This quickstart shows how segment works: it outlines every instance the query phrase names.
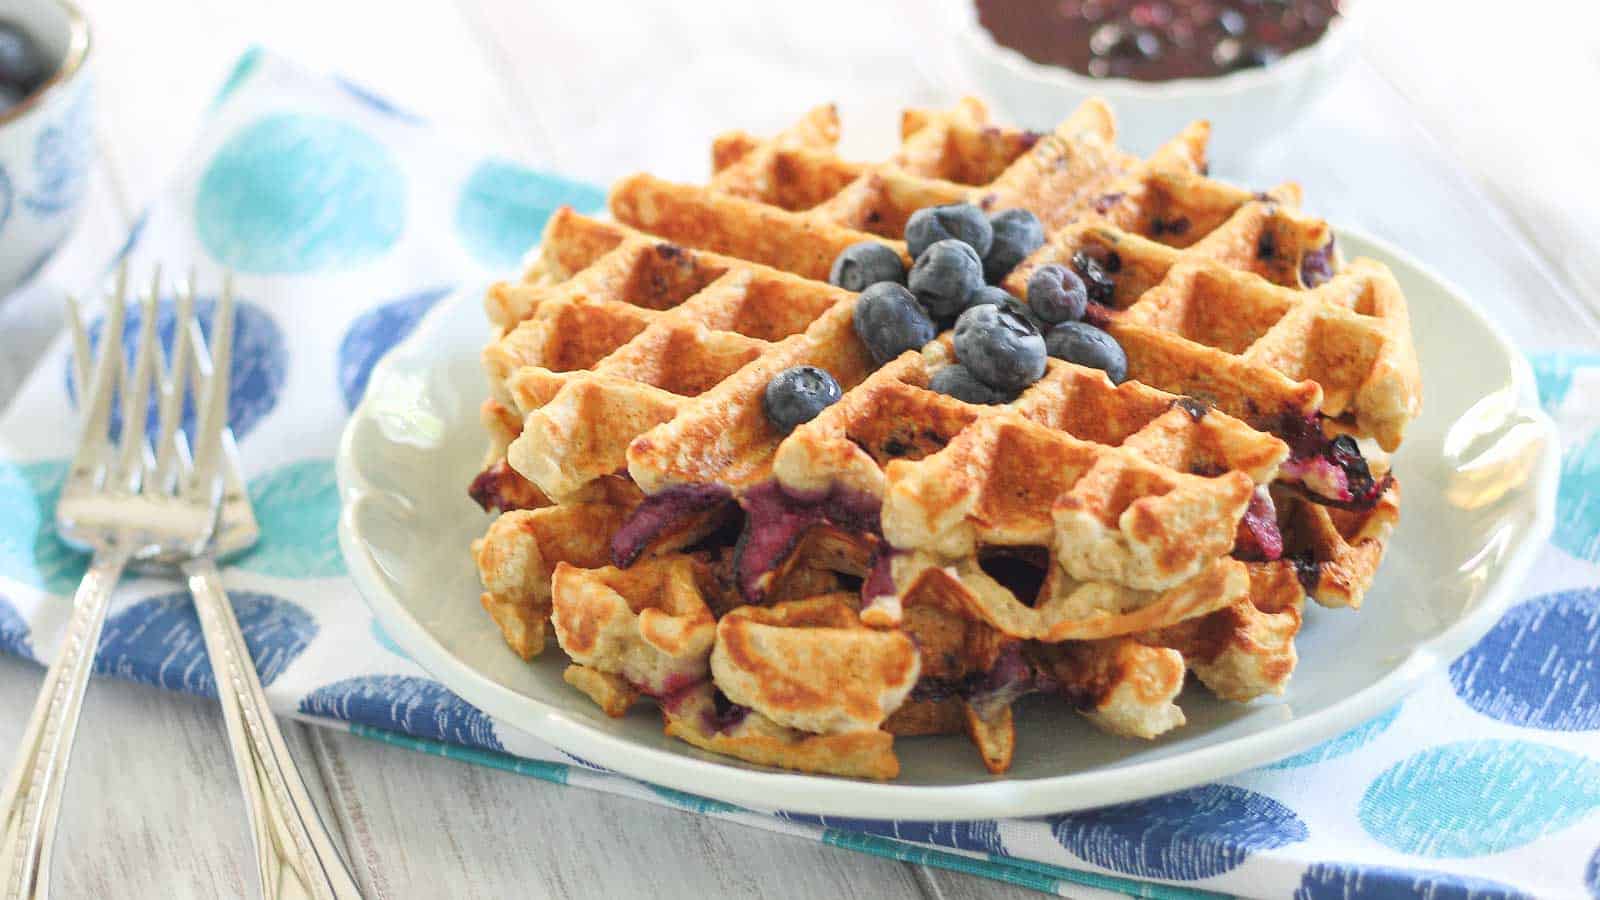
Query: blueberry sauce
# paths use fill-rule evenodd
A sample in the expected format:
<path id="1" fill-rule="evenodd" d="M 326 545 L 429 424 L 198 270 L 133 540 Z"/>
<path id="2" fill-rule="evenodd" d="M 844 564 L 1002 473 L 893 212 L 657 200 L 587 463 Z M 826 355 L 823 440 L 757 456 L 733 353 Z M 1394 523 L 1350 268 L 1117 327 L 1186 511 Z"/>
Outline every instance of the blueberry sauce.
<path id="1" fill-rule="evenodd" d="M 468 486 L 468 495 L 486 512 L 504 512 L 541 506 L 548 502 L 535 486 L 514 470 L 502 459 L 480 472 Z"/>
<path id="2" fill-rule="evenodd" d="M 1308 288 L 1314 288 L 1333 278 L 1333 260 L 1335 252 L 1335 241 L 1331 236 L 1328 243 L 1319 249 L 1307 252 L 1302 258 L 1300 276 L 1303 285 Z"/>
<path id="3" fill-rule="evenodd" d="M 1277 241 L 1275 232 L 1267 229 L 1262 231 L 1257 242 L 1257 259 L 1264 261 L 1270 261 L 1274 259 L 1277 253 Z"/>
<path id="4" fill-rule="evenodd" d="M 1339 0 L 976 0 L 979 22 L 998 42 L 1041 64 L 1061 66 L 1083 75 L 1150 81 L 1213 77 L 1244 69 L 1265 66 L 1320 39 L 1339 10 Z"/>
<path id="5" fill-rule="evenodd" d="M 1308 594 L 1314 591 L 1320 579 L 1320 568 L 1309 549 L 1288 558 L 1294 567 L 1298 581 Z"/>
<path id="6" fill-rule="evenodd" d="M 683 684 L 671 690 L 665 691 L 656 696 L 657 703 L 668 713 L 675 715 L 679 714 L 683 704 L 693 696 L 705 682 L 700 680 Z"/>
<path id="7" fill-rule="evenodd" d="M 910 692 L 910 700 L 936 702 L 954 699 L 966 700 L 981 718 L 988 719 L 1027 694 L 1035 692 L 1054 692 L 1058 687 L 1053 677 L 1031 664 L 1022 654 L 1022 643 L 1013 641 L 1005 646 L 988 669 L 949 677 L 922 677 Z"/>
<path id="8" fill-rule="evenodd" d="M 1351 510 L 1365 510 L 1373 507 L 1392 482 L 1392 476 L 1374 477 L 1355 440 L 1346 434 L 1329 440 L 1323 431 L 1320 415 L 1306 416 L 1286 411 L 1267 427 L 1289 445 L 1290 457 L 1280 468 L 1281 475 L 1299 484 L 1310 499 L 1321 504 Z"/>
<path id="9" fill-rule="evenodd" d="M 0 115 L 4 115 L 40 88 L 53 73 L 53 67 L 36 41 L 16 23 L 0 20 Z"/>
<path id="10" fill-rule="evenodd" d="M 735 551 L 734 570 L 741 595 L 747 602 L 756 603 L 764 599 L 772 575 L 793 552 L 810 529 L 818 524 L 828 524 L 848 533 L 877 538 L 881 533 L 879 499 L 863 493 L 841 488 L 809 496 L 788 491 L 775 480 L 748 490 L 740 500 L 746 514 L 745 527 Z"/>
<path id="11" fill-rule="evenodd" d="M 707 715 L 707 730 L 720 734 L 729 732 L 742 723 L 752 710 L 749 708 L 733 702 L 719 689 L 715 689 L 712 696 L 712 709 Z"/>
<path id="12" fill-rule="evenodd" d="M 1277 523 L 1276 512 L 1272 499 L 1266 488 L 1262 486 L 1257 488 L 1239 524 L 1233 556 L 1244 561 L 1272 561 L 1282 557 L 1284 548 L 1282 535 Z"/>
<path id="13" fill-rule="evenodd" d="M 1184 396 L 1176 399 L 1172 402 L 1172 406 L 1183 410 L 1192 421 L 1199 422 L 1206 416 L 1210 408 L 1202 401 L 1192 397 Z"/>
<path id="14" fill-rule="evenodd" d="M 624 568 L 633 564 L 652 543 L 669 529 L 693 515 L 710 511 L 731 500 L 731 492 L 720 484 L 674 486 L 645 498 L 613 537 L 610 549 L 613 565 Z"/>
<path id="15" fill-rule="evenodd" d="M 900 551 L 893 550 L 886 545 L 880 545 L 872 557 L 867 575 L 861 587 L 861 597 L 864 609 L 875 604 L 879 598 L 897 596 L 897 590 L 892 577 L 892 564 L 894 556 Z"/>
<path id="16" fill-rule="evenodd" d="M 988 720 L 1025 695 L 1034 692 L 1050 692 L 1056 689 L 1055 681 L 1023 658 L 1020 642 L 1012 642 L 1005 647 L 976 688 L 967 696 L 967 701 L 980 718 Z"/>
<path id="17" fill-rule="evenodd" d="M 1120 270 L 1121 264 L 1120 256 L 1114 252 L 1109 252 L 1102 257 L 1092 254 L 1086 250 L 1079 250 L 1072 256 L 1071 265 L 1084 281 L 1090 301 L 1103 305 L 1111 305 L 1115 290 L 1115 284 L 1109 273 L 1113 273 Z"/>

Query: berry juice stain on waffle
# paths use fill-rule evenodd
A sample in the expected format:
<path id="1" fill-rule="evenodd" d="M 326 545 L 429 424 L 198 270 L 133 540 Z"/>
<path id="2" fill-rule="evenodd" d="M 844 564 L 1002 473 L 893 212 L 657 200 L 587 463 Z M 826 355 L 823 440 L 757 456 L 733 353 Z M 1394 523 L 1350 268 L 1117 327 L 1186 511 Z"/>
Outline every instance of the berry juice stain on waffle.
<path id="1" fill-rule="evenodd" d="M 1256 194 L 1205 177 L 1206 124 L 1198 122 L 1145 161 L 1117 150 L 1109 108 L 1090 101 L 1049 135 L 1003 128 L 970 98 L 948 111 L 904 113 L 901 149 L 882 165 L 840 159 L 836 111 L 822 106 L 772 140 L 734 132 L 716 140 L 710 184 L 691 187 L 637 174 L 612 189 L 609 221 L 557 212 L 524 279 L 494 286 L 486 302 L 497 336 L 483 353 L 493 395 L 482 407 L 492 446 L 470 493 L 499 516 L 474 548 L 488 612 L 524 659 L 546 651 L 548 630 L 571 661 L 564 678 L 615 717 L 648 697 L 665 716 L 666 732 L 703 749 L 784 769 L 883 779 L 897 776 L 896 736 L 967 733 L 989 772 L 1006 772 L 1016 743 L 1012 702 L 1033 692 L 1073 706 L 1099 729 L 1149 740 L 1185 723 L 1176 701 L 1188 672 L 1228 702 L 1282 692 L 1294 668 L 1303 601 L 1358 608 L 1398 519 L 1399 487 L 1387 464 L 1421 398 L 1404 297 L 1383 265 L 1340 257 L 1328 225 L 1299 211 L 1296 185 Z"/>

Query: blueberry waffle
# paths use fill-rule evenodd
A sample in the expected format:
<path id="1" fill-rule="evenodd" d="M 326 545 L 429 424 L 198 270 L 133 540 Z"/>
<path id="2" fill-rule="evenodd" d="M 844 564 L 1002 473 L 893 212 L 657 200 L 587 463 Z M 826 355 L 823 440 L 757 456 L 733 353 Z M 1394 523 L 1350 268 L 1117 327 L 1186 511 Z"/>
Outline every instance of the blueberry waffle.
<path id="1" fill-rule="evenodd" d="M 470 494 L 499 516 L 475 547 L 486 608 L 524 659 L 542 652 L 549 630 L 572 661 L 565 679 L 614 716 L 651 697 L 671 734 L 700 748 L 764 765 L 871 778 L 895 777 L 894 736 L 967 732 L 990 771 L 1006 771 L 1016 743 L 1011 704 L 1029 692 L 1061 699 L 1113 734 L 1152 738 L 1184 723 L 1176 700 L 1190 671 L 1219 698 L 1241 702 L 1282 690 L 1293 669 L 1304 598 L 1358 607 L 1398 517 L 1398 489 L 1386 461 L 1419 406 L 1420 386 L 1403 297 L 1382 265 L 1341 259 L 1327 224 L 1300 213 L 1293 184 L 1257 194 L 1206 178 L 1203 122 L 1142 161 L 1115 148 L 1110 110 L 1091 100 L 1047 136 L 1000 127 L 970 98 L 947 111 L 905 113 L 900 151 L 880 165 L 839 158 L 837 115 L 823 106 L 772 140 L 736 133 L 716 139 L 711 182 L 693 187 L 635 175 L 613 188 L 610 221 L 559 210 L 523 280 L 494 286 L 485 302 L 495 333 L 483 356 L 492 392 L 482 411 L 491 446 Z"/>

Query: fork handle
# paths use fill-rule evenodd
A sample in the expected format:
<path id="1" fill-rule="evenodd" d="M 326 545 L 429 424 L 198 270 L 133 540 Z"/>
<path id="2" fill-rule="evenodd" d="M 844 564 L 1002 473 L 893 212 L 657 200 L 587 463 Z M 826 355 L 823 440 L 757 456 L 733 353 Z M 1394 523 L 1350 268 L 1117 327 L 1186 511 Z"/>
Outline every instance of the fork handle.
<path id="1" fill-rule="evenodd" d="M 325 900 L 360 900 L 360 892 L 340 857 L 311 800 L 270 709 L 216 565 L 209 558 L 195 558 L 181 565 L 193 596 L 213 669 L 236 767 L 249 812 L 262 897 L 309 897 Z"/>
<path id="2" fill-rule="evenodd" d="M 98 548 L 73 598 L 73 611 L 57 656 L 51 664 L 14 761 L 0 805 L 3 825 L 4 896 L 18 900 L 48 897 L 51 849 L 65 785 L 67 766 L 85 693 L 113 590 L 131 555 L 124 541 Z"/>

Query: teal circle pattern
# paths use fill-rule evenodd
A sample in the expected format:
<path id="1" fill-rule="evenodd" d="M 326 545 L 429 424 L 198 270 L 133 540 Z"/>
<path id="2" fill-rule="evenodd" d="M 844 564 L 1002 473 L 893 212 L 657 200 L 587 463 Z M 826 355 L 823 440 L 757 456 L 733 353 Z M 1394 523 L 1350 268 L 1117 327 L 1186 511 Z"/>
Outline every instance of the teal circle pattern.
<path id="1" fill-rule="evenodd" d="M 238 561 L 239 567 L 262 574 L 285 578 L 323 578 L 341 576 L 347 572 L 338 544 L 337 527 L 340 508 L 334 465 L 328 460 L 305 460 L 284 465 L 250 481 L 249 492 L 261 530 L 261 536 L 255 547 Z"/>
<path id="2" fill-rule="evenodd" d="M 1367 789 L 1357 809 L 1360 824 L 1373 839 L 1399 852 L 1433 858 L 1476 857 L 1517 848 L 1564 828 L 1600 808 L 1600 763 L 1546 744 L 1509 740 L 1479 740 L 1442 745 L 1417 753 L 1386 770 Z"/>
<path id="3" fill-rule="evenodd" d="M 1600 428 L 1563 453 L 1558 490 L 1555 530 L 1551 539 L 1557 546 L 1578 558 L 1600 564 Z"/>
<path id="4" fill-rule="evenodd" d="M 456 226 L 463 244 L 477 261 L 489 267 L 500 269 L 513 269 L 538 239 L 549 216 L 562 205 L 570 205 L 584 212 L 604 206 L 605 193 L 595 187 L 542 175 L 530 169 L 504 160 L 490 159 L 479 164 L 469 176 L 458 199 L 456 214 Z"/>
<path id="5" fill-rule="evenodd" d="M 1398 717 L 1400 706 L 1395 708 L 1306 751 L 1284 759 L 1264 767 L 1273 770 L 1296 768 L 1315 764 L 1346 755 L 1366 744 L 1388 729 Z"/>
<path id="6" fill-rule="evenodd" d="M 332 118 L 295 114 L 268 115 L 241 129 L 214 154 L 199 183 L 194 221 L 200 241 L 214 258 L 238 271 L 257 274 L 300 274 L 340 270 L 369 261 L 393 247 L 404 231 L 407 208 L 406 181 L 391 151 L 354 126 Z"/>
<path id="7" fill-rule="evenodd" d="M 54 524 L 54 510 L 68 466 L 67 461 L 44 461 L 24 464 L 0 463 L 0 575 L 54 594 L 72 594 L 85 571 L 88 557 L 65 544 L 57 535 Z"/>

